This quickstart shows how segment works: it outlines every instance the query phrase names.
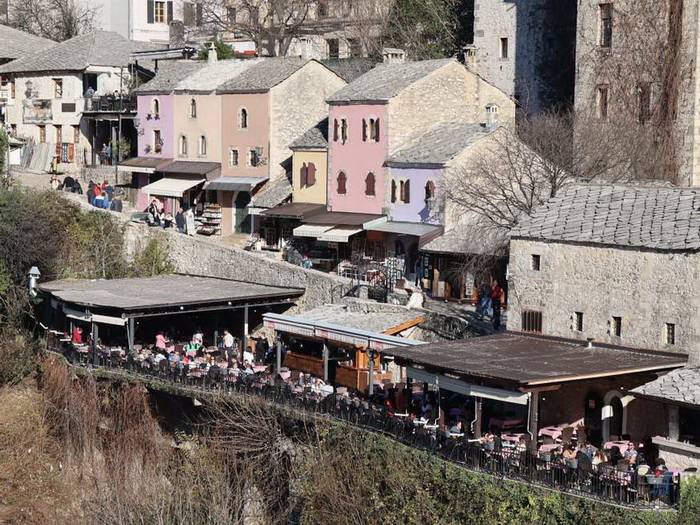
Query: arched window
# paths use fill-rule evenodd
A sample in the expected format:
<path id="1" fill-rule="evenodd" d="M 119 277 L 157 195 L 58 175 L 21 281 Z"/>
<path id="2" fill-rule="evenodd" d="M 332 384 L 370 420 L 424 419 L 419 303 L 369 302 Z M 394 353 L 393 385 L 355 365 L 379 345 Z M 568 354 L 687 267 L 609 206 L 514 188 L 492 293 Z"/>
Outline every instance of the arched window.
<path id="1" fill-rule="evenodd" d="M 199 141 L 199 155 L 202 156 L 206 156 L 207 154 L 207 140 L 205 136 L 201 134 Z"/>
<path id="2" fill-rule="evenodd" d="M 152 101 L 152 113 L 154 117 L 158 117 L 160 112 L 160 107 L 159 100 L 155 97 Z"/>
<path id="3" fill-rule="evenodd" d="M 336 143 L 339 139 L 339 123 L 338 119 L 334 119 L 334 124 L 333 139 Z"/>
<path id="4" fill-rule="evenodd" d="M 371 120 L 370 139 L 376 141 L 374 142 L 379 142 L 380 130 L 380 128 L 379 119 L 376 119 L 372 121 Z"/>
<path id="5" fill-rule="evenodd" d="M 347 181 L 347 178 L 345 173 L 341 171 L 338 175 L 337 178 L 337 193 L 340 195 L 344 195 L 347 193 L 347 189 L 346 185 Z"/>
<path id="6" fill-rule="evenodd" d="M 197 105 L 195 99 L 191 99 L 190 106 L 190 114 L 192 118 L 196 118 L 197 116 Z"/>
<path id="7" fill-rule="evenodd" d="M 249 117 L 248 112 L 246 108 L 241 108 L 239 112 L 239 128 L 242 129 L 247 129 L 248 127 L 249 121 Z"/>
<path id="8" fill-rule="evenodd" d="M 376 182 L 374 174 L 370 172 L 366 177 L 365 182 L 365 195 L 370 196 L 376 196 L 375 186 L 375 182 Z"/>
<path id="9" fill-rule="evenodd" d="M 406 180 L 401 182 L 402 187 L 401 188 L 401 200 L 405 203 L 410 203 L 410 180 Z"/>
<path id="10" fill-rule="evenodd" d="M 391 185 L 391 203 L 395 203 L 397 199 L 397 186 L 396 181 L 392 178 Z"/>
<path id="11" fill-rule="evenodd" d="M 426 183 L 425 190 L 425 200 L 427 201 L 435 196 L 435 185 L 433 181 L 429 181 Z"/>
<path id="12" fill-rule="evenodd" d="M 311 186 L 315 185 L 316 181 L 316 168 L 314 163 L 309 163 L 307 167 L 307 174 L 306 185 L 310 187 Z"/>
<path id="13" fill-rule="evenodd" d="M 187 156 L 188 152 L 188 145 L 186 136 L 182 135 L 180 138 L 180 155 L 183 156 Z"/>

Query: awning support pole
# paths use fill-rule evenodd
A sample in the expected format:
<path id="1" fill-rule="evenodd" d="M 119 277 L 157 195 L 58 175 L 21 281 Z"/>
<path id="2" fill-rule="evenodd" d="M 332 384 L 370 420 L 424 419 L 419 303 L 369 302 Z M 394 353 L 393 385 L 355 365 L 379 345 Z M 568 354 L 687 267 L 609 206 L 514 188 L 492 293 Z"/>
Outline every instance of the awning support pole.
<path id="1" fill-rule="evenodd" d="M 92 343 L 93 363 L 96 367 L 99 363 L 98 362 L 97 348 L 99 335 L 99 328 L 96 322 L 92 322 L 91 335 Z"/>
<path id="2" fill-rule="evenodd" d="M 324 340 L 323 349 L 323 381 L 328 384 L 328 379 L 329 373 L 328 375 L 329 359 L 329 350 L 327 345 Z"/>
<path id="3" fill-rule="evenodd" d="M 127 328 L 128 326 L 128 346 L 130 352 L 134 350 L 135 342 L 135 318 L 128 318 Z"/>
<path id="4" fill-rule="evenodd" d="M 276 346 L 276 366 L 275 373 L 278 375 L 280 372 L 282 364 L 282 342 L 280 333 L 278 331 L 277 335 Z"/>
<path id="5" fill-rule="evenodd" d="M 369 397 L 373 396 L 374 390 L 373 386 L 374 374 L 374 351 L 372 348 L 368 348 L 369 364 L 369 371 L 368 378 L 369 382 L 368 387 L 368 393 Z"/>
<path id="6" fill-rule="evenodd" d="M 475 438 L 481 438 L 482 414 L 482 403 L 481 398 L 475 398 L 475 419 L 472 423 L 473 427 L 473 433 Z"/>
<path id="7" fill-rule="evenodd" d="M 249 308 L 247 303 L 244 307 L 244 319 L 243 342 L 243 351 L 246 351 L 248 346 L 248 342 L 249 320 Z"/>
<path id="8" fill-rule="evenodd" d="M 529 408 L 529 412 L 528 431 L 531 437 L 531 444 L 536 445 L 536 437 L 538 434 L 538 422 L 539 402 L 539 398 L 540 392 L 534 391 L 530 393 Z"/>

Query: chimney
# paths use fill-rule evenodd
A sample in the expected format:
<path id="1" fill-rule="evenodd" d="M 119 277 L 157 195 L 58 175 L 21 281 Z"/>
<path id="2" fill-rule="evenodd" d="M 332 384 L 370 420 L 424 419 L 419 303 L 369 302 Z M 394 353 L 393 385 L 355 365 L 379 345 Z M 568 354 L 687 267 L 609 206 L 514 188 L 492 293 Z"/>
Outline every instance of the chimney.
<path id="1" fill-rule="evenodd" d="M 401 63 L 406 62 L 406 54 L 404 50 L 395 48 L 384 48 L 382 51 L 383 63 Z"/>
<path id="2" fill-rule="evenodd" d="M 209 64 L 212 64 L 218 61 L 218 56 L 214 42 L 212 40 L 209 45 L 208 59 L 207 60 Z"/>
<path id="3" fill-rule="evenodd" d="M 474 44 L 470 44 L 463 47 L 463 53 L 465 66 L 471 71 L 476 72 L 477 67 L 476 66 L 477 47 Z"/>
<path id="4" fill-rule="evenodd" d="M 587 348 L 591 349 L 594 348 L 594 344 L 593 343 L 594 339 L 589 337 L 590 338 L 587 338 L 588 343 Z"/>

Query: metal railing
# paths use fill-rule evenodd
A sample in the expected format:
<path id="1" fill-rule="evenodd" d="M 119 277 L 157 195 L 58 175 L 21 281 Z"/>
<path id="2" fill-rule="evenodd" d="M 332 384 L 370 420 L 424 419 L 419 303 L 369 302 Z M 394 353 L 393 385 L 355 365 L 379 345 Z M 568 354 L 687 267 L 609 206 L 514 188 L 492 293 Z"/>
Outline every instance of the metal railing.
<path id="1" fill-rule="evenodd" d="M 264 374 L 227 373 L 226 369 L 192 367 L 179 363 L 172 365 L 166 358 L 156 363 L 152 360 L 139 361 L 133 356 L 124 357 L 120 350 L 77 351 L 69 344 L 51 351 L 64 355 L 71 365 L 99 369 L 119 375 L 149 381 L 149 387 L 158 382 L 163 382 L 163 389 L 170 392 L 174 387 L 184 394 L 197 394 L 203 392 L 225 395 L 240 395 L 257 396 L 277 404 L 317 415 L 327 416 L 354 426 L 384 434 L 412 447 L 425 450 L 470 470 L 551 489 L 555 489 L 577 496 L 634 508 L 672 508 L 679 502 L 680 484 L 670 471 L 660 476 L 623 470 L 604 464 L 595 467 L 588 463 L 579 465 L 577 461 L 558 461 L 532 450 L 504 444 L 486 447 L 464 437 L 454 439 L 447 430 L 430 429 L 417 425 L 410 418 L 398 416 L 389 408 L 371 403 L 359 397 L 335 394 L 324 395 L 279 379 L 275 381 Z"/>
<path id="2" fill-rule="evenodd" d="M 136 112 L 137 108 L 137 99 L 128 95 L 119 96 L 111 95 L 102 96 L 86 97 L 84 101 L 85 102 L 84 111 L 87 112 L 109 112 L 113 113 L 118 112 Z"/>

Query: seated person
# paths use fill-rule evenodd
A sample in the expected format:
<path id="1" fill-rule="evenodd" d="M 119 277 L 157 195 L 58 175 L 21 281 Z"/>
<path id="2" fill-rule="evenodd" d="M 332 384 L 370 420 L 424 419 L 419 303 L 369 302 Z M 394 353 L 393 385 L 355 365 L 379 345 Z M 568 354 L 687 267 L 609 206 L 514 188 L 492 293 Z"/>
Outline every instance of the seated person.
<path id="1" fill-rule="evenodd" d="M 624 459 L 629 460 L 630 465 L 636 464 L 638 453 L 638 451 L 636 450 L 634 442 L 628 442 L 628 448 L 623 455 Z"/>
<path id="2" fill-rule="evenodd" d="M 610 462 L 612 466 L 616 466 L 619 461 L 623 459 L 624 459 L 623 456 L 620 451 L 619 447 L 615 446 L 613 446 L 610 451 L 609 462 Z"/>
<path id="3" fill-rule="evenodd" d="M 252 366 L 255 360 L 254 355 L 248 348 L 246 348 L 243 353 L 243 363 L 248 362 L 250 366 Z"/>
<path id="4" fill-rule="evenodd" d="M 574 461 L 576 458 L 576 449 L 574 445 L 573 444 L 569 444 L 563 451 L 562 457 L 563 456 L 564 461 Z"/>
<path id="5" fill-rule="evenodd" d="M 164 331 L 158 331 L 158 332 L 155 339 L 155 348 L 162 351 L 166 350 L 167 343 L 171 340 L 165 335 Z"/>
<path id="6" fill-rule="evenodd" d="M 462 423 L 461 421 L 457 420 L 452 426 L 449 430 L 451 437 L 452 437 L 456 438 L 458 434 L 463 434 Z"/>

